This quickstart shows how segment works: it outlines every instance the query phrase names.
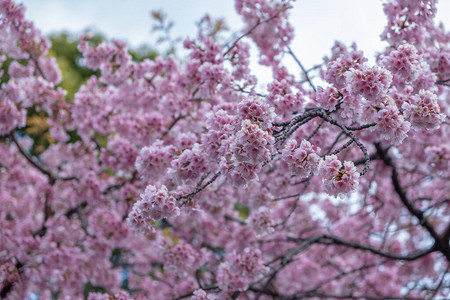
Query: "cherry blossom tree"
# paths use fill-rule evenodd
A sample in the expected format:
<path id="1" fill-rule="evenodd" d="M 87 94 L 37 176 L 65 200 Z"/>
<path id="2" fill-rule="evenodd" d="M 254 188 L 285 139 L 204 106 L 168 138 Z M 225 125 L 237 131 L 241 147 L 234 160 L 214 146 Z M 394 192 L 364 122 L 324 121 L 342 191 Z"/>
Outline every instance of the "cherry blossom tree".
<path id="1" fill-rule="evenodd" d="M 180 59 L 172 55 L 138 62 L 132 60 L 125 43 L 117 40 L 95 44 L 88 33 L 80 38 L 78 46 L 86 66 L 101 75 L 90 77 L 70 102 L 59 84 L 62 77 L 54 58 L 49 55 L 50 42 L 24 16 L 24 7 L 10 0 L 0 0 L 0 63 L 7 67 L 1 77 L 0 110 L 0 298 L 25 299 L 32 293 L 42 299 L 266 299 L 341 298 L 352 299 L 434 298 L 450 296 L 450 183 L 450 153 L 448 113 L 450 94 L 450 35 L 441 24 L 435 24 L 436 0 L 390 0 L 383 4 L 388 23 L 380 37 L 389 44 L 378 53 L 372 66 L 355 44 L 348 46 L 337 41 L 324 61 L 309 69 L 303 65 L 290 44 L 295 32 L 288 20 L 291 0 L 236 0 L 236 8 L 246 27 L 231 40 L 219 36 L 212 20 L 206 17 L 196 37 L 184 40 L 187 57 Z M 51 144 L 39 154 L 29 152 L 35 140 L 26 134 L 27 120 L 36 113 L 44 116 Z M 259 63 L 272 69 L 273 79 L 263 91 L 257 89 L 258 79 L 249 66 L 252 44 L 259 50 Z M 299 68 L 293 72 L 285 66 L 293 60 Z"/>

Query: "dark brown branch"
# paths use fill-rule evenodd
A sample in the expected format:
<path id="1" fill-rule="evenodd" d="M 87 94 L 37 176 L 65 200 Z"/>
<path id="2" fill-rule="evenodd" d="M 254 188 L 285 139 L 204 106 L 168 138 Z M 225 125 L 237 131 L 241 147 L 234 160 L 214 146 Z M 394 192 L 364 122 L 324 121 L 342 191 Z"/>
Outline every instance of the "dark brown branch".
<path id="1" fill-rule="evenodd" d="M 294 53 L 290 47 L 288 45 L 287 50 L 288 48 L 288 52 L 292 57 L 301 69 L 305 78 L 311 87 L 314 91 L 315 92 L 316 92 L 316 88 L 312 82 L 308 74 L 308 71 L 307 71 L 299 60 Z"/>
<path id="2" fill-rule="evenodd" d="M 283 134 L 280 138 L 280 142 L 277 148 L 278 150 L 282 145 L 285 141 L 286 141 L 288 137 L 292 135 L 298 128 L 312 120 L 315 117 L 308 117 L 303 120 L 299 122 L 294 126 Z M 278 141 L 276 137 L 276 142 Z"/>
<path id="3" fill-rule="evenodd" d="M 282 270 L 286 266 L 293 261 L 296 255 L 310 246 L 314 244 L 331 245 L 343 246 L 357 250 L 366 251 L 381 257 L 394 260 L 411 261 L 419 259 L 437 250 L 433 247 L 405 255 L 398 255 L 385 252 L 363 244 L 347 241 L 335 236 L 326 234 L 321 234 L 307 239 L 303 238 L 288 238 L 287 241 L 298 242 L 300 243 L 290 250 L 284 255 L 277 258 L 268 263 L 267 266 L 277 261 L 281 261 L 278 265 L 272 268 L 270 272 L 265 275 L 264 278 L 268 278 L 265 282 L 264 287 L 261 289 L 256 288 L 257 285 L 262 279 L 250 285 L 249 290 L 274 296 L 280 297 L 283 299 L 297 299 L 315 297 L 320 297 L 321 294 L 316 291 L 310 291 L 303 293 L 301 297 L 299 295 L 293 296 L 284 296 L 269 289 L 271 283 L 275 278 L 278 272 Z M 359 298 L 361 297 L 345 296 L 337 296 L 328 295 L 332 298 Z M 383 297 L 382 299 L 388 299 L 390 298 Z"/>
<path id="4" fill-rule="evenodd" d="M 240 40 L 253 32 L 259 25 L 269 22 L 274 19 L 278 17 L 281 12 L 286 10 L 290 8 L 290 6 L 285 6 L 278 10 L 277 13 L 270 17 L 264 20 L 258 20 L 258 22 L 247 31 L 237 38 L 231 46 L 227 49 L 223 55 L 225 57 L 237 44 Z"/>
<path id="5" fill-rule="evenodd" d="M 144 78 L 149 85 L 155 90 L 156 90 L 156 86 L 154 85 L 153 80 L 155 78 L 157 74 L 154 74 L 151 78 L 147 79 L 149 78 Z"/>
<path id="6" fill-rule="evenodd" d="M 138 173 L 139 172 L 135 171 L 132 173 L 132 177 L 128 180 L 124 180 L 123 182 L 113 185 L 109 186 L 102 192 L 104 196 L 105 195 L 106 195 L 112 191 L 120 189 L 128 183 L 132 183 L 138 179 Z"/>
<path id="7" fill-rule="evenodd" d="M 325 121 L 325 120 L 322 119 L 321 121 L 315 129 L 307 139 L 308 142 L 316 133 L 317 135 L 317 133 Z"/>
<path id="8" fill-rule="evenodd" d="M 11 139 L 16 146 L 23 157 L 34 167 L 42 173 L 48 177 L 50 186 L 51 185 L 55 185 L 53 184 L 58 180 L 67 181 L 72 180 L 76 180 L 77 178 L 73 176 L 67 177 L 57 177 L 53 175 L 53 174 L 38 163 L 25 151 L 17 140 L 14 133 L 10 134 Z"/>
<path id="9" fill-rule="evenodd" d="M 435 249 L 441 252 L 446 258 L 450 263 L 450 248 L 448 242 L 443 239 L 436 231 L 430 222 L 426 218 L 423 212 L 415 208 L 411 203 L 407 196 L 406 192 L 402 187 L 399 180 L 399 175 L 396 167 L 394 163 L 387 153 L 387 151 L 383 150 L 380 144 L 376 143 L 375 145 L 378 153 L 380 157 L 384 163 L 392 168 L 392 173 L 391 178 L 394 189 L 403 204 L 407 209 L 410 213 L 418 219 L 420 225 L 427 230 L 430 235 L 434 240 L 434 245 Z"/>
<path id="10" fill-rule="evenodd" d="M 2 288 L 0 291 L 0 299 L 5 299 L 9 292 L 11 292 L 11 291 L 15 284 L 14 282 L 4 281 L 6 282 L 2 282 Z M 15 266 L 18 271 L 19 275 L 20 274 L 24 271 L 24 264 L 22 264 L 16 257 L 16 262 Z"/>
<path id="11" fill-rule="evenodd" d="M 324 280 L 306 292 L 307 293 L 313 293 L 318 290 L 323 286 L 335 280 L 345 277 L 345 276 L 359 272 L 379 266 L 379 263 L 375 263 L 367 265 L 366 265 L 353 269 L 349 271 L 344 271 L 339 268 L 338 267 L 333 265 L 339 272 L 337 275 L 330 277 L 325 280 Z"/>
<path id="12" fill-rule="evenodd" d="M 350 130 L 360 130 L 357 128 L 365 128 L 373 126 L 373 124 L 368 124 L 357 127 L 349 127 L 342 124 L 331 117 L 328 112 L 324 109 L 319 107 L 314 107 L 316 108 L 311 108 L 304 113 L 295 117 L 289 121 L 277 123 L 273 123 L 274 126 L 279 127 L 283 127 L 280 134 L 275 139 L 276 142 L 280 142 L 276 149 L 279 149 L 286 139 L 293 133 L 302 125 L 317 117 L 321 118 L 330 124 L 339 127 L 342 131 L 346 135 L 359 147 L 362 152 L 364 156 L 364 167 L 360 174 L 362 175 L 366 174 L 370 166 L 370 158 L 366 148 L 356 136 Z"/>
<path id="13" fill-rule="evenodd" d="M 224 215 L 224 219 L 226 220 L 235 222 L 241 225 L 246 225 L 246 222 L 245 222 L 241 220 L 228 215 Z"/>
<path id="14" fill-rule="evenodd" d="M 366 158 L 363 157 L 354 161 L 353 162 L 355 166 L 358 165 L 364 164 Z M 372 161 L 380 158 L 379 157 L 379 156 L 377 152 L 370 154 L 369 157 L 370 161 Z"/>
<path id="15" fill-rule="evenodd" d="M 281 222 L 280 223 L 275 225 L 274 227 L 276 227 L 284 225 L 289 219 L 296 209 L 301 196 L 304 194 L 310 183 L 312 177 L 309 177 L 302 189 L 294 203 L 294 204 L 289 212 L 288 216 Z"/>
<path id="16" fill-rule="evenodd" d="M 331 155 L 333 155 L 337 154 L 351 145 L 354 141 L 351 139 L 349 139 L 346 143 L 339 148 L 332 152 Z"/>
<path id="17" fill-rule="evenodd" d="M 365 161 L 364 162 L 364 167 L 360 174 L 363 175 L 369 170 L 370 164 L 370 160 L 369 155 L 366 148 L 365 147 L 357 137 L 345 126 L 332 118 L 322 110 L 321 111 L 320 117 L 324 119 L 329 123 L 338 127 L 351 139 L 356 143 L 362 152 L 364 156 Z"/>
<path id="18" fill-rule="evenodd" d="M 174 119 L 173 121 L 169 126 L 165 134 L 167 134 L 177 123 L 179 121 L 185 117 L 182 115 L 181 115 L 175 118 Z"/>
<path id="19" fill-rule="evenodd" d="M 73 215 L 77 213 L 80 209 L 84 209 L 87 205 L 87 203 L 85 200 L 74 207 L 67 210 L 65 214 L 64 215 L 68 218 L 69 218 Z"/>
<path id="20" fill-rule="evenodd" d="M 52 185 L 56 182 L 56 178 L 52 175 L 50 171 L 47 170 L 39 164 L 33 160 L 31 156 L 27 153 L 26 152 L 18 142 L 16 138 L 14 132 L 10 134 L 11 139 L 16 146 L 23 157 L 35 168 L 42 173 L 47 176 L 49 180 L 49 184 Z"/>
<path id="21" fill-rule="evenodd" d="M 270 264 L 280 259 L 280 264 L 272 268 L 263 278 L 269 277 L 268 278 L 265 284 L 265 288 L 269 286 L 270 284 L 275 278 L 279 271 L 280 271 L 294 260 L 295 255 L 296 255 L 310 246 L 320 240 L 321 236 L 316 236 L 309 239 L 304 240 L 295 247 L 288 251 L 285 255 L 281 256 L 269 263 Z M 250 285 L 250 288 L 262 280 L 262 279 Z"/>
<path id="22" fill-rule="evenodd" d="M 184 205 L 191 200 L 192 200 L 193 197 L 204 189 L 209 185 L 215 181 L 221 174 L 221 172 L 219 171 L 207 182 L 203 185 L 201 186 L 197 185 L 197 186 L 191 193 L 175 198 L 178 200 L 184 199 L 180 206 L 182 206 Z M 200 183 L 201 185 L 201 182 L 204 180 L 201 180 Z"/>
<path id="23" fill-rule="evenodd" d="M 367 124 L 366 124 L 358 126 L 353 127 L 349 126 L 346 126 L 347 129 L 351 131 L 356 131 L 368 128 L 373 127 L 377 125 L 376 123 L 369 123 Z"/>
<path id="24" fill-rule="evenodd" d="M 344 134 L 345 133 L 341 131 L 336 137 L 332 144 L 328 147 L 328 150 L 325 155 L 328 155 L 335 146 L 336 146 L 340 139 Z M 364 160 L 363 161 L 364 163 Z"/>
<path id="25" fill-rule="evenodd" d="M 445 231 L 444 230 L 443 239 L 444 243 L 449 244 L 450 238 L 450 224 L 448 224 L 448 225 Z"/>
<path id="26" fill-rule="evenodd" d="M 436 84 L 445 86 L 450 87 L 450 77 L 449 79 L 443 80 L 439 80 L 435 82 Z"/>
<path id="27" fill-rule="evenodd" d="M 358 250 L 367 251 L 379 256 L 384 257 L 390 259 L 406 261 L 413 261 L 423 257 L 435 251 L 434 246 L 424 250 L 420 250 L 406 255 L 398 255 L 385 252 L 382 251 L 369 246 L 353 242 L 347 241 L 335 236 L 324 234 L 316 243 L 327 245 L 340 245 L 344 246 Z"/>

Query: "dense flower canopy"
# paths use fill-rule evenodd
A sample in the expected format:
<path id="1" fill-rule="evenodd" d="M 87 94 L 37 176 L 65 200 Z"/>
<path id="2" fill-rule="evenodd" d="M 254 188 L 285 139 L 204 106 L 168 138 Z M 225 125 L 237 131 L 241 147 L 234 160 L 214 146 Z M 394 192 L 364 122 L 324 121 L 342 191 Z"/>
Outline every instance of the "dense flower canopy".
<path id="1" fill-rule="evenodd" d="M 24 16 L 24 7 L 11 0 L 0 0 L 0 63 L 2 67 L 0 97 L 0 298 L 24 299 L 32 293 L 42 299 L 259 299 L 341 298 L 381 299 L 400 297 L 419 299 L 450 296 L 450 148 L 448 115 L 450 96 L 450 35 L 441 24 L 435 24 L 436 0 L 390 0 L 383 4 L 388 23 L 380 37 L 389 45 L 379 53 L 373 66 L 355 44 L 348 47 L 338 41 L 320 65 L 306 70 L 290 45 L 295 32 L 288 19 L 291 0 L 235 0 L 236 8 L 246 27 L 228 44 L 212 30 L 182 42 L 188 57 L 160 56 L 153 60 L 133 61 L 125 43 L 117 40 L 95 44 L 88 33 L 80 37 L 78 49 L 84 56 L 84 65 L 96 71 L 69 102 L 60 84 L 61 74 L 54 58 L 49 55 L 50 43 Z M 35 141 L 27 132 L 31 117 L 38 115 L 46 120 L 50 144 L 38 154 L 30 151 Z M 252 43 L 259 51 L 259 63 L 271 68 L 274 77 L 264 91 L 257 90 L 258 79 L 249 66 Z M 298 63 L 298 73 L 291 73 L 286 66 L 287 57 Z"/>

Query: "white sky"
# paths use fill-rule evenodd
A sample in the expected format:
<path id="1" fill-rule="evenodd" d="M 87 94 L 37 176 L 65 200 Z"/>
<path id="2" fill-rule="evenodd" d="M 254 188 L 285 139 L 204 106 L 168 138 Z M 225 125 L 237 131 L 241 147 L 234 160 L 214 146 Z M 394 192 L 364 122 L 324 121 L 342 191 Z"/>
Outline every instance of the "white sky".
<path id="1" fill-rule="evenodd" d="M 174 37 L 194 36 L 196 31 L 195 22 L 199 20 L 205 13 L 209 13 L 212 17 L 225 17 L 228 25 L 231 29 L 237 30 L 242 28 L 242 23 L 234 8 L 234 1 L 230 0 L 51 0 L 16 0 L 25 4 L 27 19 L 34 21 L 37 28 L 46 33 L 65 29 L 74 32 L 79 32 L 87 28 L 98 29 L 109 37 L 118 38 L 126 41 L 135 46 L 144 43 L 155 46 L 156 36 L 150 33 L 153 24 L 150 17 L 150 10 L 162 9 L 175 24 L 172 33 Z M 375 52 L 381 50 L 385 45 L 378 40 L 386 22 L 386 18 L 382 12 L 382 0 L 298 0 L 293 3 L 293 7 L 290 12 L 290 19 L 295 29 L 295 38 L 292 45 L 293 49 L 306 68 L 321 62 L 322 56 L 330 54 L 330 49 L 336 39 L 350 45 L 354 40 L 369 59 L 373 58 Z M 450 0 L 440 0 L 438 4 L 438 12 L 437 19 L 444 22 L 448 31 L 450 27 Z"/>

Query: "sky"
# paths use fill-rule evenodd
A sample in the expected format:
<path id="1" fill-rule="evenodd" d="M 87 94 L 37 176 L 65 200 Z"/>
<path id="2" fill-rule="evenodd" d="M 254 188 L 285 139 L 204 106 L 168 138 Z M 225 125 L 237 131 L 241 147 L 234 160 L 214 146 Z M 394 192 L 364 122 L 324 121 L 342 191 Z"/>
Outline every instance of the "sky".
<path id="1" fill-rule="evenodd" d="M 110 38 L 116 38 L 127 41 L 134 46 L 145 43 L 158 49 L 156 42 L 157 36 L 151 33 L 152 23 L 150 12 L 154 10 L 163 10 L 174 23 L 172 36 L 184 38 L 188 36 L 194 36 L 196 31 L 195 23 L 208 12 L 212 17 L 224 17 L 229 28 L 235 31 L 243 28 L 243 24 L 234 8 L 234 1 L 229 0 L 73 0 L 17 0 L 26 6 L 26 17 L 35 23 L 36 27 L 46 34 L 57 31 L 64 30 L 79 32 L 87 28 L 95 29 L 104 33 Z M 295 38 L 291 47 L 307 69 L 321 62 L 323 57 L 330 54 L 330 50 L 335 40 L 339 40 L 348 45 L 355 41 L 360 51 L 361 49 L 373 64 L 374 54 L 384 48 L 386 44 L 380 41 L 379 37 L 386 23 L 386 17 L 382 12 L 382 0 L 296 0 L 290 12 L 290 20 L 295 29 Z M 443 21 L 447 29 L 450 27 L 450 0 L 439 0 L 437 20 Z"/>

